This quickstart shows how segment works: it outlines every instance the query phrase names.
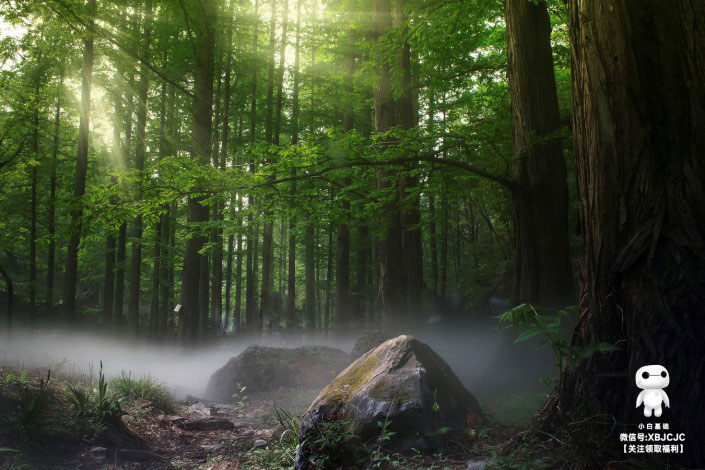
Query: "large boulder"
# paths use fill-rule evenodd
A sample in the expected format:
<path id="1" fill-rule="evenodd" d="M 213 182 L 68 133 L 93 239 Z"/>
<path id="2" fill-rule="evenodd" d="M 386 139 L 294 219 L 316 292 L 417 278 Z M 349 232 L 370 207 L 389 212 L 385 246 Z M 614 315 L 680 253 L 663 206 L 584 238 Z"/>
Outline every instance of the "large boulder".
<path id="1" fill-rule="evenodd" d="M 353 361 L 357 359 L 367 352 L 373 349 L 392 338 L 391 335 L 383 331 L 375 329 L 369 329 L 363 331 L 361 335 L 356 340 L 351 352 L 351 357 Z"/>
<path id="2" fill-rule="evenodd" d="M 468 428 L 473 428 L 482 421 L 482 411 L 477 401 L 463 385 L 443 359 L 424 343 L 410 336 L 399 336 L 385 342 L 373 350 L 366 353 L 347 368 L 322 390 L 307 411 L 300 428 L 296 468 L 302 470 L 310 468 L 311 443 L 317 439 L 322 422 L 342 422 L 364 442 L 374 443 L 380 432 L 380 423 L 386 423 L 386 429 L 394 433 L 384 445 L 391 450 L 408 453 L 412 449 L 428 451 L 444 447 L 451 436 L 464 434 Z"/>
<path id="3" fill-rule="evenodd" d="M 246 387 L 246 393 L 276 391 L 281 387 L 310 389 L 323 387 L 350 363 L 349 355 L 338 349 L 322 346 L 305 346 L 293 349 L 251 345 L 239 355 L 231 359 L 211 376 L 206 387 L 206 397 L 213 400 L 230 400 L 238 390 L 237 385 Z"/>

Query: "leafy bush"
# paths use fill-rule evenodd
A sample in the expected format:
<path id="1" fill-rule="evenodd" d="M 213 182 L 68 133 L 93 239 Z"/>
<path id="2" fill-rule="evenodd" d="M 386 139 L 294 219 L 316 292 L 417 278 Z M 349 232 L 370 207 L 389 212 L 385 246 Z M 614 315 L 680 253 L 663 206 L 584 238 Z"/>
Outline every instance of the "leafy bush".
<path id="1" fill-rule="evenodd" d="M 111 380 L 110 385 L 110 391 L 113 396 L 121 400 L 129 400 L 140 399 L 148 401 L 151 407 L 166 413 L 173 413 L 176 409 L 175 401 L 173 396 L 167 387 L 152 377 L 148 375 L 137 378 L 133 377 L 131 372 L 126 374 L 123 370 L 120 376 Z"/>
<path id="2" fill-rule="evenodd" d="M 310 453 L 310 459 L 316 463 L 316 469 L 325 470 L 330 470 L 342 468 L 359 468 L 368 456 L 365 444 L 352 430 L 348 419 L 339 419 L 341 420 L 322 421 L 316 424 L 309 436 L 307 443 L 307 449 Z"/>
<path id="3" fill-rule="evenodd" d="M 564 339 L 565 328 L 564 324 L 576 310 L 576 307 L 568 307 L 554 313 L 546 309 L 542 309 L 528 304 L 520 304 L 498 317 L 499 324 L 508 327 L 517 327 L 525 329 L 513 342 L 517 343 L 527 341 L 537 336 L 543 337 L 539 343 L 540 347 L 549 347 L 555 355 L 555 364 L 558 374 L 559 382 L 565 369 L 578 366 L 585 359 L 599 353 L 608 353 L 619 349 L 614 345 L 607 343 L 598 343 L 581 346 L 570 345 L 568 341 Z M 557 379 L 550 377 L 546 377 L 541 380 L 546 383 L 551 383 Z"/>
<path id="4" fill-rule="evenodd" d="M 43 447 L 42 443 L 64 429 L 53 423 L 49 418 L 49 407 L 51 395 L 49 385 L 52 373 L 48 373 L 46 379 L 42 378 L 38 382 L 28 379 L 26 371 L 22 371 L 22 375 L 10 377 L 8 373 L 4 378 L 6 383 L 12 383 L 21 387 L 17 408 L 6 416 L 0 416 L 0 428 L 3 439 L 22 449 Z M 2 452 L 16 451 L 18 449 L 3 447 Z"/>

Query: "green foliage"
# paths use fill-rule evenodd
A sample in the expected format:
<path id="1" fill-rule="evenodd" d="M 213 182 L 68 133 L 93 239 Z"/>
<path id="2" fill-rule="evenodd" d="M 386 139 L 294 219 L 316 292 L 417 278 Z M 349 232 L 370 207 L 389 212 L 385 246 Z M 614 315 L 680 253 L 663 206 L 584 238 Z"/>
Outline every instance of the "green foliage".
<path id="1" fill-rule="evenodd" d="M 19 375 L 12 372 L 5 373 L 1 380 L 8 385 L 17 385 L 22 386 L 26 385 L 29 381 L 28 380 L 28 370 L 22 370 Z"/>
<path id="2" fill-rule="evenodd" d="M 349 419 L 322 421 L 313 425 L 314 429 L 309 433 L 306 447 L 311 459 L 316 462 L 316 468 L 322 470 L 332 470 L 340 468 L 357 468 L 366 460 L 367 454 L 365 444 L 353 430 Z"/>
<path id="3" fill-rule="evenodd" d="M 27 378 L 26 370 L 19 376 L 11 379 L 11 384 L 21 387 L 19 401 L 17 407 L 6 416 L 0 416 L 0 436 L 20 449 L 42 448 L 44 442 L 62 431 L 62 427 L 54 424 L 50 418 L 50 408 L 51 392 L 49 385 L 51 378 L 50 372 L 43 378 L 36 382 Z M 3 452 L 13 452 L 19 449 L 9 448 L 4 448 Z M 8 373 L 4 379 L 8 379 Z"/>
<path id="4" fill-rule="evenodd" d="M 173 395 L 165 385 L 148 375 L 137 378 L 133 377 L 131 372 L 127 373 L 123 371 L 118 377 L 114 378 L 110 381 L 110 395 L 124 402 L 139 399 L 147 401 L 152 408 L 159 410 L 165 413 L 173 413 L 176 409 L 176 404 Z"/>
<path id="5" fill-rule="evenodd" d="M 67 395 L 73 407 L 80 422 L 86 422 L 101 426 L 115 425 L 119 423 L 121 418 L 125 414 L 122 409 L 120 399 L 112 398 L 108 393 L 108 383 L 103 373 L 102 364 L 102 360 L 100 364 L 98 384 L 95 388 L 88 390 L 76 385 L 69 385 Z"/>
<path id="6" fill-rule="evenodd" d="M 555 364 L 559 380 L 565 369 L 577 367 L 582 361 L 596 354 L 609 353 L 619 349 L 614 345 L 607 343 L 599 343 L 580 346 L 571 345 L 566 339 L 565 323 L 578 308 L 570 307 L 560 310 L 555 313 L 545 309 L 540 309 L 529 304 L 521 304 L 497 317 L 500 325 L 507 327 L 515 327 L 524 329 L 515 340 L 515 343 L 524 342 L 541 335 L 542 339 L 538 343 L 540 347 L 549 347 L 555 355 Z M 554 380 L 545 377 L 541 379 L 543 383 L 549 383 Z"/>
<path id="7" fill-rule="evenodd" d="M 298 439 L 299 419 L 290 412 L 284 409 L 276 408 L 275 406 L 274 410 L 277 421 L 283 429 L 283 431 L 279 438 L 280 441 L 282 441 L 291 447 L 296 447 L 298 443 Z"/>

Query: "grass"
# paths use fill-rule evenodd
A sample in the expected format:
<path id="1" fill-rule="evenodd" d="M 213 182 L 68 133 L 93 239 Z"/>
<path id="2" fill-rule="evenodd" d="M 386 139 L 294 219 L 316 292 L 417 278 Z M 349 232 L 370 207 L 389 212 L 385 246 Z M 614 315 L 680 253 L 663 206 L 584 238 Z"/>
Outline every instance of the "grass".
<path id="1" fill-rule="evenodd" d="M 127 373 L 123 371 L 118 377 L 114 378 L 110 381 L 110 392 L 117 398 L 126 401 L 130 401 L 138 399 L 147 401 L 151 407 L 165 413 L 174 413 L 177 408 L 174 397 L 170 391 L 165 385 L 149 375 L 145 375 L 138 378 L 134 377 L 131 372 Z"/>

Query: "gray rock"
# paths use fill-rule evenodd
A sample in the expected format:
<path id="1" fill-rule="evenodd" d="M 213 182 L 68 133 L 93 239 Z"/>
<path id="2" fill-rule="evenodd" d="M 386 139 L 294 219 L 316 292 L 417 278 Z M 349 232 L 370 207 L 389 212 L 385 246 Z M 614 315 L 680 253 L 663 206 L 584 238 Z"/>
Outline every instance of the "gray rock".
<path id="1" fill-rule="evenodd" d="M 468 462 L 468 464 L 466 470 L 485 470 L 488 464 L 489 463 L 485 460 L 481 460 L 483 461 L 472 461 Z"/>
<path id="2" fill-rule="evenodd" d="M 233 422 L 228 419 L 220 417 L 213 417 L 208 416 L 200 418 L 186 420 L 177 424 L 185 430 L 202 431 L 206 431 L 222 429 L 232 429 L 235 427 Z"/>
<path id="3" fill-rule="evenodd" d="M 385 332 L 375 329 L 369 329 L 362 332 L 362 333 L 356 340 L 351 353 L 351 359 L 354 361 L 364 354 L 380 345 L 386 341 L 392 338 L 392 336 Z"/>
<path id="4" fill-rule="evenodd" d="M 188 413 L 197 415 L 206 416 L 211 416 L 211 407 L 203 403 L 199 402 L 193 404 L 188 407 Z"/>
<path id="5" fill-rule="evenodd" d="M 106 457 L 107 450 L 105 447 L 95 446 L 90 449 L 87 454 L 91 457 L 96 458 L 101 458 L 101 459 Z"/>
<path id="6" fill-rule="evenodd" d="M 254 443 L 254 448 L 256 449 L 263 448 L 267 447 L 268 444 L 267 441 L 261 439 L 257 439 Z"/>
<path id="7" fill-rule="evenodd" d="M 305 346 L 293 349 L 281 348 L 254 345 L 249 347 L 238 356 L 229 360 L 227 364 L 212 375 L 206 387 L 206 398 L 217 400 L 232 400 L 234 394 L 239 391 L 236 387 L 237 383 L 246 387 L 245 394 L 266 391 L 275 391 L 282 387 L 297 389 L 323 387 L 350 363 L 349 355 L 341 350 L 324 346 Z"/>
<path id="8" fill-rule="evenodd" d="M 385 445 L 391 450 L 403 453 L 416 449 L 421 451 L 442 450 L 448 439 L 439 439 L 437 431 L 446 427 L 450 429 L 445 436 L 463 435 L 468 427 L 474 427 L 483 421 L 482 411 L 477 401 L 463 385 L 443 359 L 425 344 L 410 336 L 400 336 L 389 340 L 361 357 L 347 368 L 322 390 L 309 408 L 299 430 L 299 446 L 296 459 L 296 470 L 309 469 L 306 444 L 308 438 L 317 431 L 318 422 L 344 419 L 348 420 L 349 429 L 359 436 L 363 442 L 374 442 L 380 431 L 379 422 L 388 422 L 387 429 L 395 433 Z"/>
<path id="9" fill-rule="evenodd" d="M 220 451 L 224 448 L 223 444 L 212 444 L 208 445 L 201 445 L 200 447 L 208 454 L 216 453 Z"/>

